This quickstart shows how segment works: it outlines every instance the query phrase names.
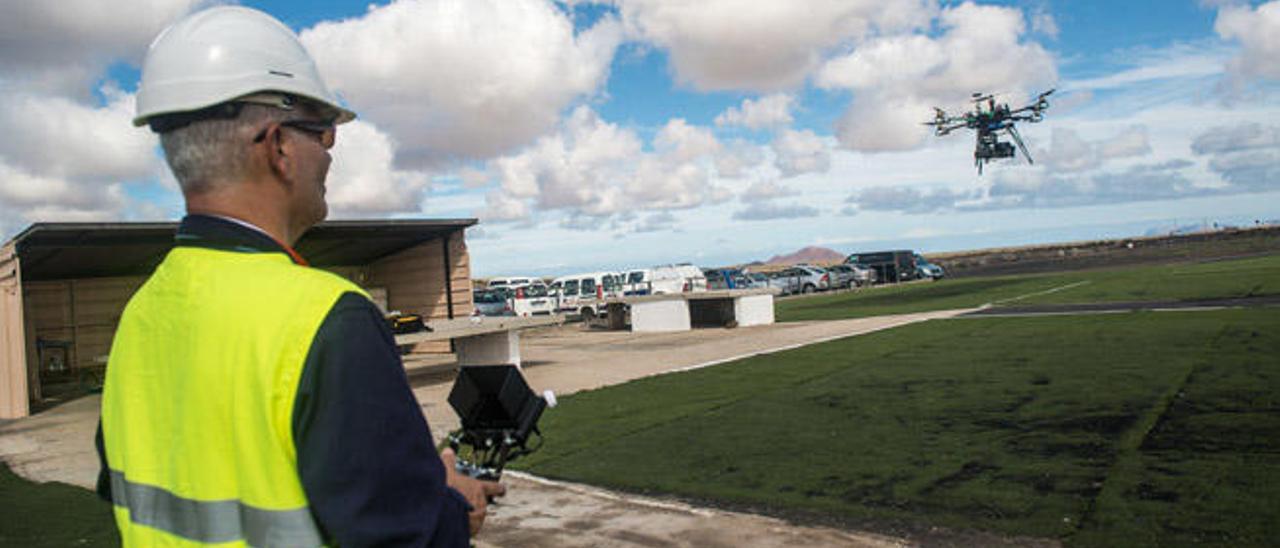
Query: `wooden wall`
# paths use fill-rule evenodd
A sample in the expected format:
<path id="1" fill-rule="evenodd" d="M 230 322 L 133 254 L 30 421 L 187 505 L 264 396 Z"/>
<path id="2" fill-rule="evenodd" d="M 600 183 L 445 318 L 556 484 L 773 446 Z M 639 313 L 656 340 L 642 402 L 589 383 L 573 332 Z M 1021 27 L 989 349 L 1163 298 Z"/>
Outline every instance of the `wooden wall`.
<path id="1" fill-rule="evenodd" d="M 22 287 L 19 262 L 15 252 L 15 246 L 11 243 L 0 249 L 0 419 L 11 419 L 25 417 L 29 413 L 27 353 L 27 342 L 22 302 Z"/>
<path id="2" fill-rule="evenodd" d="M 66 366 L 73 369 L 105 367 L 105 357 L 109 352 L 112 340 L 125 305 L 145 280 L 145 276 L 99 278 L 27 282 L 24 286 L 25 311 L 29 318 L 34 338 L 50 341 L 64 341 L 72 343 L 66 360 Z M 29 363 L 36 367 L 39 357 L 33 354 L 27 357 Z M 47 355 L 45 363 L 37 365 L 42 371 L 48 373 Z"/>
<path id="3" fill-rule="evenodd" d="M 469 258 L 463 231 L 459 230 L 448 237 L 449 285 L 445 281 L 445 242 L 441 239 L 431 240 L 377 261 L 370 266 L 368 280 L 360 285 L 367 287 L 385 288 L 389 311 L 420 314 L 428 322 L 450 318 L 446 286 L 452 289 L 452 318 L 469 317 L 473 310 Z M 412 351 L 432 353 L 451 352 L 447 341 L 418 344 Z"/>

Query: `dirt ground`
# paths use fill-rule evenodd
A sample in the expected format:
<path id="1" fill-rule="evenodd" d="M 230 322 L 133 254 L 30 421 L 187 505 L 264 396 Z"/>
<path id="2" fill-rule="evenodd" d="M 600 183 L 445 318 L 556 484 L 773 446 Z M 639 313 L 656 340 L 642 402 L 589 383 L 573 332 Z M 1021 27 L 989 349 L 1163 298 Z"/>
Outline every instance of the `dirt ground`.
<path id="1" fill-rule="evenodd" d="M 611 492 L 585 486 L 554 482 L 511 472 L 504 477 L 510 493 L 494 508 L 476 545 L 481 546 L 799 546 L 899 546 L 917 544 L 920 539 L 892 538 L 877 534 L 792 524 L 781 520 Z M 959 310 L 826 322 L 801 322 L 732 329 L 701 329 L 688 332 L 652 334 L 590 330 L 578 324 L 528 331 L 521 337 L 525 376 L 535 392 L 549 389 L 561 395 L 669 372 L 715 365 L 741 358 L 968 312 Z M 91 440 L 98 417 L 99 397 L 91 396 L 0 426 L 0 456 L 18 474 L 35 481 L 59 481 L 92 488 L 99 468 Z M 409 374 L 414 391 L 437 439 L 458 427 L 458 420 L 447 404 L 452 364 L 443 361 L 419 364 Z M 936 545 L 944 536 L 925 540 Z"/>

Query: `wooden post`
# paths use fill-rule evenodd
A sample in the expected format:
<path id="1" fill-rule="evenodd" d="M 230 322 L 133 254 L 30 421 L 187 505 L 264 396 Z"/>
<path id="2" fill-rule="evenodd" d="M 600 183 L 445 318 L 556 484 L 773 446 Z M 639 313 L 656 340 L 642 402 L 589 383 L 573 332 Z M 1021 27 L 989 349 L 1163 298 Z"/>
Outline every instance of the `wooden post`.
<path id="1" fill-rule="evenodd" d="M 29 389 L 27 359 L 30 334 L 27 329 L 29 322 L 24 319 L 20 263 L 15 244 L 11 243 L 0 249 L 0 418 L 11 419 L 24 417 L 29 414 Z"/>
<path id="2" fill-rule="evenodd" d="M 447 314 L 447 319 L 454 319 L 454 306 L 452 294 L 452 271 L 450 247 L 450 242 L 454 233 L 450 232 L 442 239 L 443 249 L 443 258 L 444 274 Z"/>

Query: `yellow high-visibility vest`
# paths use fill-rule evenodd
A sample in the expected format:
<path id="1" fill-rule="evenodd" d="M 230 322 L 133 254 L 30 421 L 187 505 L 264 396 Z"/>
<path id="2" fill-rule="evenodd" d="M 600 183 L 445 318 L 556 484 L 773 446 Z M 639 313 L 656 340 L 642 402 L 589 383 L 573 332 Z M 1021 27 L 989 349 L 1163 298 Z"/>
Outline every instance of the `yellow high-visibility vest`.
<path id="1" fill-rule="evenodd" d="M 125 546 L 181 546 L 207 544 L 234 546 L 316 546 L 324 542 L 310 512 L 297 470 L 292 418 L 298 381 L 315 334 L 332 306 L 344 292 L 365 293 L 348 281 L 330 273 L 295 265 L 282 253 L 242 253 L 193 247 L 176 247 L 129 302 L 122 317 L 110 353 L 102 402 L 102 423 L 116 519 Z"/>

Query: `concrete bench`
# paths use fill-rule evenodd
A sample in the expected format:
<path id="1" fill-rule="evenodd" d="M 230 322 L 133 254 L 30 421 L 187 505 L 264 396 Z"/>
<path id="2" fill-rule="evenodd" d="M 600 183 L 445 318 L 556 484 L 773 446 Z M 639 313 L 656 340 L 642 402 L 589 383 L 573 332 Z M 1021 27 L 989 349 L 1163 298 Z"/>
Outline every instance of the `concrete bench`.
<path id="1" fill-rule="evenodd" d="M 627 315 L 633 332 L 658 332 L 687 331 L 696 326 L 746 326 L 771 324 L 775 322 L 773 301 L 775 292 L 770 289 L 739 289 L 622 297 L 606 299 L 609 327 L 617 329 L 625 328 Z"/>
<path id="2" fill-rule="evenodd" d="M 457 319 L 432 321 L 427 324 L 432 330 L 394 336 L 396 344 L 402 347 L 430 341 L 453 340 L 459 366 L 509 364 L 520 366 L 519 330 L 563 324 L 565 318 L 559 314 L 547 316 L 519 317 L 490 317 L 478 316 Z"/>

